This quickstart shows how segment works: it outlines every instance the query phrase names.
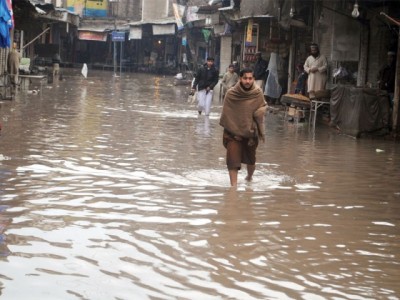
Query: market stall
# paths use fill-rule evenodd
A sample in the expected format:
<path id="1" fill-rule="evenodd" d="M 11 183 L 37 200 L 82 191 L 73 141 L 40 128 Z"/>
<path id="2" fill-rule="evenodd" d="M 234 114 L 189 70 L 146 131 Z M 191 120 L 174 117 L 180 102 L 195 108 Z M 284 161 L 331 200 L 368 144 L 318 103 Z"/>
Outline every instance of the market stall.
<path id="1" fill-rule="evenodd" d="M 344 85 L 337 85 L 332 88 L 331 93 L 330 105 L 331 125 L 339 129 L 342 133 L 357 137 L 360 137 L 362 133 L 370 133 L 389 129 L 390 110 L 388 94 L 384 91 L 370 88 L 360 88 Z"/>
<path id="2" fill-rule="evenodd" d="M 310 109 L 311 103 L 309 98 L 303 95 L 299 94 L 285 94 L 281 96 L 280 101 L 282 104 L 286 105 L 285 113 L 285 117 L 288 116 L 293 117 L 297 122 L 300 118 L 304 118 L 305 112 L 305 111 Z"/>

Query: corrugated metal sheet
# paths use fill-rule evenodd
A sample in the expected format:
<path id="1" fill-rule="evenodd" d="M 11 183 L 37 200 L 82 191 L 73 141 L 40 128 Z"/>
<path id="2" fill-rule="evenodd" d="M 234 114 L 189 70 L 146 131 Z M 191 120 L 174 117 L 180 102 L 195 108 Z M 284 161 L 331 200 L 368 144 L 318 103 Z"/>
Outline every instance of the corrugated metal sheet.
<path id="1" fill-rule="evenodd" d="M 34 8 L 41 18 L 49 19 L 61 22 L 69 23 L 76 26 L 79 26 L 79 15 L 65 9 L 56 7 L 51 3 L 41 0 L 27 0 Z"/>
<path id="2" fill-rule="evenodd" d="M 40 16 L 42 18 L 49 19 L 61 22 L 70 23 L 76 26 L 79 26 L 79 22 L 80 20 L 79 15 L 78 15 L 67 10 L 62 8 L 55 8 L 55 9 L 47 13 Z M 37 6 L 36 9 L 38 9 Z"/>
<path id="3" fill-rule="evenodd" d="M 35 8 L 36 6 L 42 9 L 54 9 L 54 5 L 51 3 L 47 3 L 46 1 L 42 0 L 28 0 L 28 2 L 32 4 Z"/>

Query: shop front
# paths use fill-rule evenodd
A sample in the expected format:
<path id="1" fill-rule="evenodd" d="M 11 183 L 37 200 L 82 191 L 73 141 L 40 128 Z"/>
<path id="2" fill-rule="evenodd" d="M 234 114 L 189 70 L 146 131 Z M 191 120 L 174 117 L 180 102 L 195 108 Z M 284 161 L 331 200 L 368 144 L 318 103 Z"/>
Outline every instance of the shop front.
<path id="1" fill-rule="evenodd" d="M 269 63 L 272 56 L 277 69 L 279 82 L 283 92 L 287 92 L 288 68 L 290 48 L 290 37 L 287 31 L 282 29 L 278 23 L 277 19 L 269 16 L 257 16 L 252 18 L 245 18 L 240 20 L 242 25 L 240 33 L 241 46 L 239 60 L 241 68 L 246 67 L 254 68 L 256 61 L 256 53 L 261 53 L 261 57 Z"/>
<path id="2" fill-rule="evenodd" d="M 129 37 L 130 45 L 130 54 L 127 58 L 131 64 L 133 64 L 137 70 L 162 74 L 175 74 L 178 66 L 178 61 L 177 57 L 179 50 L 180 41 L 176 34 L 176 23 L 174 19 L 164 19 L 159 21 L 130 23 Z"/>

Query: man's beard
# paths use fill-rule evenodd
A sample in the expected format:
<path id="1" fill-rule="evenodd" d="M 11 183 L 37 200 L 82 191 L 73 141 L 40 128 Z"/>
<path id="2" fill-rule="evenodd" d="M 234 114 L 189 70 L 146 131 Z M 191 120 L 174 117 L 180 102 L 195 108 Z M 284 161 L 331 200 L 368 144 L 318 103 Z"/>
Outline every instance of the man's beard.
<path id="1" fill-rule="evenodd" d="M 315 58 L 317 58 L 318 57 L 320 53 L 318 52 L 316 53 L 312 54 L 314 53 L 310 54 Z"/>
<path id="2" fill-rule="evenodd" d="M 240 82 L 241 87 L 246 91 L 252 90 L 251 89 L 253 86 L 253 84 L 250 84 L 252 85 L 248 88 L 247 88 Z"/>

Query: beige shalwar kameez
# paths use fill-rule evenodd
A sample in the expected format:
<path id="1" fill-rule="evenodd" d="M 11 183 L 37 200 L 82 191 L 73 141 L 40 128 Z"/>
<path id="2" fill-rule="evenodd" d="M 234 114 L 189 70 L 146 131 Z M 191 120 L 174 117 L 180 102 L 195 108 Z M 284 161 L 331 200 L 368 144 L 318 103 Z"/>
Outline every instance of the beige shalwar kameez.
<path id="1" fill-rule="evenodd" d="M 308 79 L 307 83 L 308 89 L 307 89 L 310 98 L 315 98 L 315 92 L 318 91 L 325 90 L 326 83 L 327 79 L 327 60 L 325 56 L 321 55 L 317 57 L 310 55 L 306 60 L 304 65 L 304 69 L 308 74 Z M 313 67 L 317 68 L 316 72 L 311 71 Z"/>
<path id="2" fill-rule="evenodd" d="M 10 78 L 11 82 L 14 86 L 18 84 L 19 64 L 20 66 L 21 55 L 14 49 L 10 51 L 8 57 L 8 69 L 10 76 Z"/>

